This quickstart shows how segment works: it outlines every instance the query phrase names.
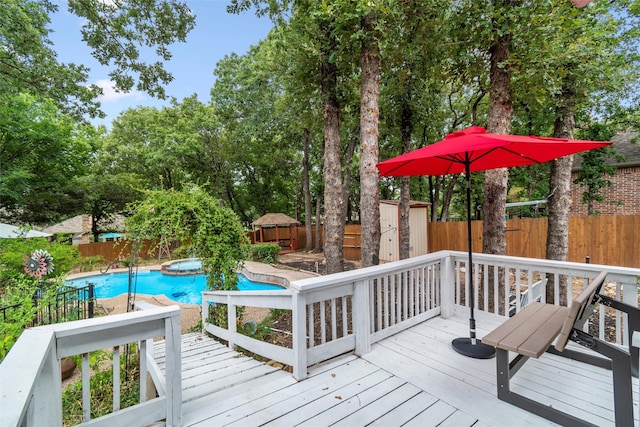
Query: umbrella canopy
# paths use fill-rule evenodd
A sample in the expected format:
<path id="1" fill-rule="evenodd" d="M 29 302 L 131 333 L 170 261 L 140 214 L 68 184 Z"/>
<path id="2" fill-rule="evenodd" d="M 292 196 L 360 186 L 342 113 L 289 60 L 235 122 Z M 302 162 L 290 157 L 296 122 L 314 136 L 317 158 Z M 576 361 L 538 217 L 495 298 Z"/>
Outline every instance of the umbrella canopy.
<path id="1" fill-rule="evenodd" d="M 477 358 L 489 358 L 495 356 L 495 348 L 477 342 L 474 312 L 473 284 L 471 278 L 471 271 L 473 267 L 471 234 L 470 181 L 470 172 L 510 167 L 523 166 L 543 163 L 564 156 L 610 145 L 610 142 L 575 140 L 529 136 L 490 134 L 482 127 L 474 126 L 449 134 L 441 141 L 377 164 L 382 176 L 409 176 L 430 175 L 435 176 L 464 173 L 467 181 L 466 191 L 468 249 L 468 261 L 466 271 L 470 311 L 469 328 L 469 338 L 455 338 L 451 344 L 456 351 L 466 356 Z"/>
<path id="2" fill-rule="evenodd" d="M 118 239 L 123 237 L 124 236 L 120 233 L 109 232 L 111 233 L 107 233 L 99 235 L 99 239 Z"/>
<path id="3" fill-rule="evenodd" d="M 611 142 L 575 140 L 529 136 L 490 134 L 482 127 L 474 126 L 447 135 L 444 140 L 377 164 L 382 176 L 448 175 L 466 172 L 467 165 L 469 172 L 481 171 L 506 167 L 524 166 L 543 163 L 564 156 L 610 145 Z"/>

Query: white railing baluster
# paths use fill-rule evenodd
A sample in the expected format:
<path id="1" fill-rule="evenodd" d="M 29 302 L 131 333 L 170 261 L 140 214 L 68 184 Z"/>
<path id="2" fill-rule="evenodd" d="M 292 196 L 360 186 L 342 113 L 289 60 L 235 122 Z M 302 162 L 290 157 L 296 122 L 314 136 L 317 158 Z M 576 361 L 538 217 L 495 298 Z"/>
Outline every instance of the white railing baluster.
<path id="1" fill-rule="evenodd" d="M 331 339 L 333 340 L 337 339 L 337 315 L 336 302 L 336 298 L 332 298 L 330 303 L 331 315 Z"/>
<path id="2" fill-rule="evenodd" d="M 120 389 L 121 391 L 120 382 L 120 355 L 119 346 L 115 346 L 113 349 L 112 369 L 113 377 L 113 412 L 120 410 Z"/>
<path id="3" fill-rule="evenodd" d="M 384 277 L 379 277 L 376 282 L 376 290 L 377 306 L 376 304 L 377 312 L 377 322 L 374 331 L 382 330 L 382 317 L 383 303 L 382 292 Z"/>
<path id="4" fill-rule="evenodd" d="M 415 288 L 416 290 L 415 281 L 415 269 L 409 270 L 408 287 L 408 313 L 409 317 L 415 316 L 415 305 L 414 307 L 415 299 Z"/>
<path id="5" fill-rule="evenodd" d="M 616 315 L 616 331 L 615 329 L 616 335 L 616 342 L 620 343 L 624 343 L 626 340 L 623 339 L 623 333 L 622 335 L 623 327 L 623 316 L 619 315 Z M 616 295 L 618 296 L 622 295 L 621 290 L 622 292 L 622 285 L 619 281 L 616 284 Z"/>
<path id="6" fill-rule="evenodd" d="M 402 320 L 407 320 L 409 317 L 408 297 L 409 285 L 409 276 L 412 271 L 402 273 L 402 302 Z"/>
<path id="7" fill-rule="evenodd" d="M 398 301 L 396 296 L 397 282 L 397 274 L 393 274 L 389 276 L 389 284 L 390 290 L 389 303 L 390 301 L 389 307 L 390 311 L 389 316 L 389 325 L 395 325 L 397 322 L 396 318 Z"/>
<path id="8" fill-rule="evenodd" d="M 428 270 L 424 267 L 420 267 L 420 300 L 418 308 L 418 312 L 421 313 L 426 312 L 428 294 L 427 296 L 428 286 L 428 276 L 427 274 Z"/>
<path id="9" fill-rule="evenodd" d="M 509 317 L 509 311 L 510 309 L 508 299 L 511 295 L 510 293 L 509 272 L 509 268 L 503 268 L 504 273 L 502 286 L 504 290 L 505 300 L 505 306 L 503 315 L 506 317 Z M 494 266 L 494 281 L 497 289 L 500 285 L 499 283 L 500 279 L 500 266 Z"/>
<path id="10" fill-rule="evenodd" d="M 319 323 L 320 331 L 320 340 L 321 344 L 327 343 L 326 342 L 326 302 L 322 300 L 319 304 L 320 324 Z"/>
<path id="11" fill-rule="evenodd" d="M 348 312 L 347 297 L 345 296 L 341 297 L 342 311 L 342 336 L 344 337 L 348 335 Z"/>
<path id="12" fill-rule="evenodd" d="M 365 332 L 368 330 L 364 328 L 365 334 L 367 337 L 375 332 L 375 298 L 376 294 L 375 285 L 377 283 L 377 279 L 371 279 L 363 282 L 367 288 L 365 292 L 360 292 L 358 287 L 361 282 L 355 282 L 355 292 L 364 295 L 366 294 L 366 300 L 364 296 L 363 298 L 356 300 L 362 304 L 369 302 L 369 316 L 366 318 L 369 319 L 367 323 L 369 327 L 368 332 Z M 354 318 L 357 315 L 354 307 L 359 307 L 355 300 L 352 306 Z M 354 330 L 355 328 L 355 320 L 354 322 Z"/>
<path id="13" fill-rule="evenodd" d="M 82 353 L 82 395 L 83 421 L 86 422 L 91 419 L 90 396 L 90 353 Z"/>
<path id="14" fill-rule="evenodd" d="M 423 308 L 420 312 L 426 312 L 431 308 L 432 302 L 432 276 L 433 272 L 431 270 L 430 266 L 426 266 L 422 268 L 424 279 L 424 304 Z"/>
<path id="15" fill-rule="evenodd" d="M 230 297 L 228 297 L 227 300 L 228 324 L 228 329 L 230 334 L 229 343 L 229 347 L 236 351 L 237 348 L 235 338 L 237 330 L 237 312 L 235 303 L 232 302 Z"/>
<path id="16" fill-rule="evenodd" d="M 139 342 L 140 368 L 140 382 L 139 386 L 140 394 L 140 402 L 142 403 L 147 400 L 147 346 L 148 340 L 143 340 Z"/>
<path id="17" fill-rule="evenodd" d="M 489 303 L 489 294 L 490 294 L 489 290 L 493 285 L 493 283 L 489 283 L 489 265 L 485 263 L 486 264 L 482 264 L 482 273 L 481 280 L 483 288 L 483 306 L 484 310 L 488 311 Z M 495 287 L 494 289 L 494 296 L 495 294 Z"/>
<path id="18" fill-rule="evenodd" d="M 315 328 L 314 321 L 315 317 L 314 312 L 314 304 L 310 304 L 306 307 L 308 307 L 308 314 L 307 318 L 308 326 L 308 332 L 309 340 L 308 347 L 311 348 L 315 346 Z"/>

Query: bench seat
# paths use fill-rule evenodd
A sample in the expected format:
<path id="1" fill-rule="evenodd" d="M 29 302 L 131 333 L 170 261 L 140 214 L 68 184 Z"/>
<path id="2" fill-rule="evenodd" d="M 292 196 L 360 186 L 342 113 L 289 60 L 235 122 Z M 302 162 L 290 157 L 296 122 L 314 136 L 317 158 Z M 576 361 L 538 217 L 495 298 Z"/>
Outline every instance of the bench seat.
<path id="1" fill-rule="evenodd" d="M 537 302 L 532 302 L 515 316 L 481 339 L 483 343 L 502 349 L 521 354 L 528 357 L 538 358 L 545 353 L 553 341 L 559 334 L 568 313 L 569 308 Z"/>

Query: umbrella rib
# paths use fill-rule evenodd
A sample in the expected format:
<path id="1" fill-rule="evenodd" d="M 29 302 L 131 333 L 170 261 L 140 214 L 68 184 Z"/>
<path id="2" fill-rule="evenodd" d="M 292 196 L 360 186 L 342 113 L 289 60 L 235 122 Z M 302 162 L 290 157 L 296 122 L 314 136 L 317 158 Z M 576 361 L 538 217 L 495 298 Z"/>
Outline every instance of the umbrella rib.
<path id="1" fill-rule="evenodd" d="M 519 157 L 522 158 L 526 159 L 536 164 L 540 164 L 543 162 L 538 161 L 538 160 L 531 157 L 525 155 L 521 153 L 511 150 L 506 147 L 497 147 L 503 150 Z"/>

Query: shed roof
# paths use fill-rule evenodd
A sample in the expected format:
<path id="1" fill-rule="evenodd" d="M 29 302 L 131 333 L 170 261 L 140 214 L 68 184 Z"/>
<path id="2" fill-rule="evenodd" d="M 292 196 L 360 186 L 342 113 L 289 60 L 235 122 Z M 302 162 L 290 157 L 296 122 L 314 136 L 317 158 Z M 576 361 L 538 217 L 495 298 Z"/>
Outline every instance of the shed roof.
<path id="1" fill-rule="evenodd" d="M 411 201 L 409 202 L 410 208 L 416 208 L 427 207 L 431 206 L 431 202 L 415 201 Z M 397 200 L 380 200 L 380 203 L 394 205 L 399 205 L 401 201 Z"/>
<path id="2" fill-rule="evenodd" d="M 285 214 L 281 213 L 268 213 L 259 218 L 250 224 L 259 226 L 270 225 L 283 225 L 300 224 L 300 222 L 293 218 L 292 218 Z"/>

